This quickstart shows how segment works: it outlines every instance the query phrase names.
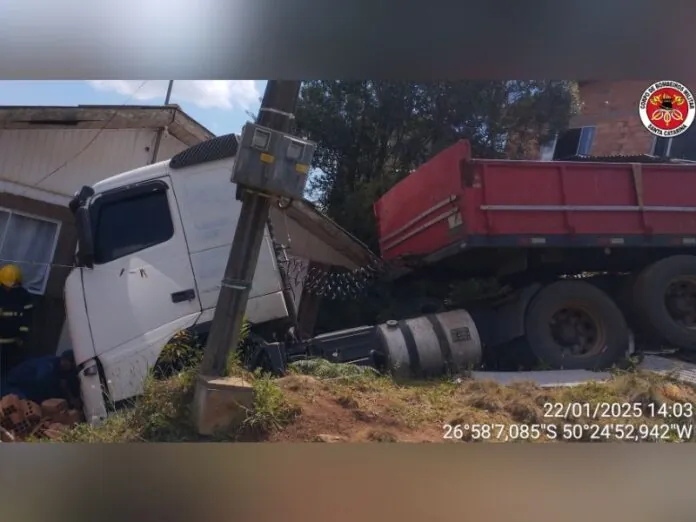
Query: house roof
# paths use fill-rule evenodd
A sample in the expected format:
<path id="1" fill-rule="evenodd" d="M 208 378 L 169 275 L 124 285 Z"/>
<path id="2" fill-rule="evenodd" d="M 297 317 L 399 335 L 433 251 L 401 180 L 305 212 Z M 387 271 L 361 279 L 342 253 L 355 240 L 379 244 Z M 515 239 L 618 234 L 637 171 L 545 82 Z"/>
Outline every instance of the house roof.
<path id="1" fill-rule="evenodd" d="M 341 266 L 352 270 L 375 264 L 379 259 L 367 246 L 354 236 L 317 209 L 313 204 L 306 200 L 294 200 L 287 209 L 281 210 L 275 205 L 271 207 L 270 214 L 271 220 L 275 222 L 274 227 L 284 222 L 285 216 L 299 225 L 301 229 L 310 233 L 319 241 L 335 250 L 344 260 Z M 322 249 L 309 242 L 306 246 L 309 252 L 295 252 L 291 247 L 291 252 L 303 257 L 328 264 L 333 264 L 332 260 L 321 258 Z"/>
<path id="2" fill-rule="evenodd" d="M 191 146 L 215 137 L 213 133 L 188 115 L 175 103 L 166 106 L 104 105 L 51 106 L 0 106 L 0 129 L 66 129 L 159 129 L 167 127 L 169 133 L 185 144 Z"/>

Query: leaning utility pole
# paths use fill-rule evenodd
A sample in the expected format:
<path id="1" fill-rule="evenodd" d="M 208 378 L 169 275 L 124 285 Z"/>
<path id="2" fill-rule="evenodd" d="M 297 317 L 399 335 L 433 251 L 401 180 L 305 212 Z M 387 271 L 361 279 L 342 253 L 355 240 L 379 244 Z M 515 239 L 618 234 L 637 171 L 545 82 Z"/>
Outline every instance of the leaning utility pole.
<path id="1" fill-rule="evenodd" d="M 271 201 L 280 197 L 293 198 L 302 197 L 310 162 L 315 148 L 313 144 L 288 136 L 302 83 L 298 81 L 268 81 L 256 122 L 245 126 L 237 155 L 232 181 L 238 184 L 238 198 L 242 199 L 242 206 L 207 343 L 201 368 L 201 375 L 212 377 L 225 375 L 228 354 L 237 347 L 250 291 L 270 210 Z"/>

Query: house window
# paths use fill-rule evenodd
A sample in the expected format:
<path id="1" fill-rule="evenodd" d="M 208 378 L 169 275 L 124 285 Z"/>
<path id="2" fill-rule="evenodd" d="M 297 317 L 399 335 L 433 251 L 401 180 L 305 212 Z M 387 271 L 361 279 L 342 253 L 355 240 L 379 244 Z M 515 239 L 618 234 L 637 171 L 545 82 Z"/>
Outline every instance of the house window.
<path id="1" fill-rule="evenodd" d="M 0 209 L 0 263 L 16 263 L 22 271 L 24 287 L 30 292 L 36 294 L 44 294 L 58 239 L 60 228 L 59 222 L 17 212 L 6 209 Z"/>
<path id="2" fill-rule="evenodd" d="M 595 126 L 587 126 L 585 127 L 568 129 L 548 143 L 541 146 L 540 151 L 540 157 L 541 161 L 561 160 L 578 155 L 589 155 L 591 150 L 595 132 Z"/>
<path id="3" fill-rule="evenodd" d="M 652 154 L 657 156 L 675 158 L 696 161 L 696 126 L 692 126 L 686 131 L 677 137 L 671 138 L 656 138 L 654 142 Z"/>
<path id="4" fill-rule="evenodd" d="M 96 228 L 94 243 L 95 263 L 102 264 L 126 256 L 167 241 L 173 236 L 174 231 L 165 184 L 157 183 L 149 187 L 140 187 L 110 196 L 105 196 L 103 201 L 95 202 Z"/>

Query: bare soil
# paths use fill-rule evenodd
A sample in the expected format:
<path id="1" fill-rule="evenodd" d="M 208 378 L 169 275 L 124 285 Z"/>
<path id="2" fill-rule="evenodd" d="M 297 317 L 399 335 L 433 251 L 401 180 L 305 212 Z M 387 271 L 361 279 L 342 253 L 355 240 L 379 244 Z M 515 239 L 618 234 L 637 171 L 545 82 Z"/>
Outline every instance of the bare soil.
<path id="1" fill-rule="evenodd" d="M 628 405 L 638 405 L 647 415 L 649 403 L 656 411 L 660 405 L 683 404 L 696 405 L 696 390 L 690 386 L 649 373 L 627 373 L 616 377 L 607 383 L 592 383 L 570 388 L 555 389 L 541 388 L 529 382 L 504 386 L 491 382 L 478 381 L 417 383 L 398 385 L 387 379 L 374 377 L 321 379 L 305 375 L 292 375 L 276 381 L 291 408 L 296 412 L 291 422 L 266 434 L 263 440 L 302 442 L 450 442 L 478 440 L 488 442 L 502 442 L 495 429 L 491 435 L 476 438 L 466 426 L 555 425 L 561 431 L 563 425 L 574 424 L 606 425 L 610 424 L 657 425 L 673 422 L 693 422 L 693 419 L 677 419 L 663 411 L 664 417 L 634 416 L 619 419 L 608 415 L 603 418 L 593 418 L 595 404 L 607 410 L 609 405 L 620 403 L 628 416 Z M 581 415 L 549 416 L 549 404 L 579 404 L 574 409 L 584 409 Z M 449 439 L 445 439 L 446 425 L 463 427 Z M 547 437 L 519 436 L 531 442 L 554 442 Z M 517 435 L 506 431 L 506 441 Z M 591 440 L 590 433 L 576 440 Z"/>
<path id="2" fill-rule="evenodd" d="M 647 372 L 624 372 L 603 383 L 591 383 L 569 388 L 541 388 L 530 382 L 504 386 L 493 382 L 468 380 L 401 383 L 368 372 L 362 373 L 352 365 L 332 365 L 325 361 L 280 379 L 244 374 L 254 386 L 255 402 L 244 424 L 212 438 L 201 438 L 192 425 L 190 409 L 193 398 L 194 371 L 185 372 L 163 381 L 149 380 L 143 395 L 130 410 L 112 414 L 101 426 L 77 425 L 58 439 L 67 442 L 165 442 L 196 441 L 327 442 L 499 442 L 526 441 L 530 442 L 611 441 L 618 438 L 596 431 L 610 425 L 635 426 L 632 439 L 676 442 L 686 440 L 676 434 L 682 426 L 693 427 L 696 405 L 696 388 L 673 379 Z M 569 437 L 548 437 L 549 426 L 561 433 L 569 426 L 583 428 Z M 654 433 L 639 435 L 638 428 L 644 430 L 661 426 L 657 439 Z M 616 417 L 610 410 L 618 407 L 622 416 Z M 585 430 L 585 425 L 597 428 L 592 432 Z"/>

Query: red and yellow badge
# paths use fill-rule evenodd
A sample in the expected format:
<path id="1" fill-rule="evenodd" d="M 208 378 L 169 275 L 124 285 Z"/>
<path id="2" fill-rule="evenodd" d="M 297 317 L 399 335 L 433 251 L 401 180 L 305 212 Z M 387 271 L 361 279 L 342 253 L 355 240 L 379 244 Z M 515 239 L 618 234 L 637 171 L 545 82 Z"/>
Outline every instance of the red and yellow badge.
<path id="1" fill-rule="evenodd" d="M 696 115 L 696 104 L 693 94 L 683 84 L 672 81 L 661 81 L 653 84 L 647 88 L 640 99 L 639 112 L 642 122 L 647 129 L 653 134 L 660 137 L 675 137 L 686 131 L 692 124 Z"/>

